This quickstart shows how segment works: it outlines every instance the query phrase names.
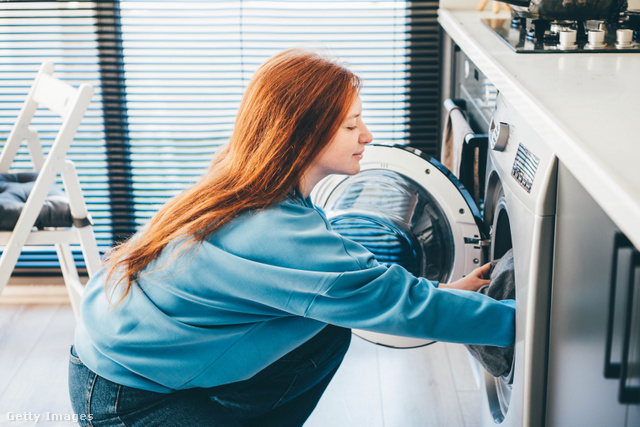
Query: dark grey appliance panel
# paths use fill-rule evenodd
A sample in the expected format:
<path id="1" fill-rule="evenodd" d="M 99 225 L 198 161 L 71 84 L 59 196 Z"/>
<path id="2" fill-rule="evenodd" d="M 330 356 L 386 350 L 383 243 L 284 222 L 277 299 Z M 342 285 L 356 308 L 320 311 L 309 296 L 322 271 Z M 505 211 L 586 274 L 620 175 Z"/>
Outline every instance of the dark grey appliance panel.
<path id="1" fill-rule="evenodd" d="M 618 228 L 564 166 L 560 163 L 558 171 L 557 212 L 550 319 L 546 425 L 555 427 L 574 426 L 629 426 L 627 417 L 640 406 L 620 402 L 620 365 L 624 356 L 625 336 L 631 338 L 631 350 L 627 351 L 628 366 L 638 368 L 638 348 L 637 327 L 634 334 L 627 329 L 630 324 L 625 314 L 632 260 L 635 249 L 617 246 Z M 626 386 L 637 382 L 637 372 L 627 372 Z M 640 307 L 636 305 L 631 312 L 637 316 Z M 612 286 L 617 292 L 610 302 Z M 637 277 L 630 283 L 638 289 Z"/>

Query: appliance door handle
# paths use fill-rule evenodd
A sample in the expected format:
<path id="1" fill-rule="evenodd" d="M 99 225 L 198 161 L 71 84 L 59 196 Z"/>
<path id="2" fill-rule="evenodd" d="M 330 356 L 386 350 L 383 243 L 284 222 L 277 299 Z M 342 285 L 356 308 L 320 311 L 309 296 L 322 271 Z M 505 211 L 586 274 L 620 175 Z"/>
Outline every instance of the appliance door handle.
<path id="1" fill-rule="evenodd" d="M 621 367 L 619 362 L 613 363 L 611 360 L 613 341 L 614 329 L 614 323 L 616 299 L 617 276 L 619 253 L 621 249 L 633 247 L 631 243 L 625 235 L 618 232 L 614 237 L 614 243 L 611 275 L 610 279 L 608 317 L 605 350 L 604 378 L 615 379 L 620 378 L 620 369 Z"/>
<path id="2" fill-rule="evenodd" d="M 458 108 L 462 110 L 462 111 L 466 111 L 466 100 L 461 98 L 448 98 L 443 101 L 443 105 L 448 113 L 450 111 L 453 109 Z"/>
<path id="3" fill-rule="evenodd" d="M 623 344 L 623 349 L 620 367 L 620 378 L 618 399 L 621 404 L 640 404 L 640 386 L 636 385 L 629 386 L 629 356 L 631 352 L 631 340 L 634 329 L 633 321 L 635 315 L 640 315 L 640 313 L 634 313 L 637 305 L 635 301 L 637 297 L 634 294 L 639 283 L 635 281 L 637 271 L 640 270 L 640 252 L 634 250 L 632 257 L 632 261 L 628 279 L 628 289 L 625 316 L 625 330 Z M 636 366 L 636 372 L 631 373 L 637 381 L 640 376 L 640 369 Z M 634 354 L 636 365 L 640 359 L 640 354 Z M 637 346 L 639 337 L 635 337 Z"/>
<path id="4" fill-rule="evenodd" d="M 605 355 L 604 378 L 615 379 L 620 378 L 621 365 L 619 362 L 613 363 L 611 360 L 613 341 L 614 329 L 614 321 L 616 309 L 616 294 L 617 276 L 619 253 L 622 249 L 634 247 L 624 234 L 618 232 L 614 237 L 614 242 L 611 276 L 610 280 L 608 316 L 605 349 Z"/>
<path id="5" fill-rule="evenodd" d="M 464 140 L 465 144 L 469 146 L 474 148 L 479 147 L 486 147 L 488 140 L 488 134 L 478 134 L 474 132 L 470 132 L 464 136 Z M 452 109 L 460 109 L 463 113 L 466 113 L 466 100 L 461 98 L 449 98 L 444 100 L 443 104 L 448 114 Z M 466 114 L 464 114 L 466 122 L 471 130 L 471 126 L 467 117 Z"/>
<path id="6" fill-rule="evenodd" d="M 464 139 L 467 146 L 474 148 L 482 148 L 487 147 L 488 141 L 488 134 L 481 134 L 471 133 L 466 135 Z"/>

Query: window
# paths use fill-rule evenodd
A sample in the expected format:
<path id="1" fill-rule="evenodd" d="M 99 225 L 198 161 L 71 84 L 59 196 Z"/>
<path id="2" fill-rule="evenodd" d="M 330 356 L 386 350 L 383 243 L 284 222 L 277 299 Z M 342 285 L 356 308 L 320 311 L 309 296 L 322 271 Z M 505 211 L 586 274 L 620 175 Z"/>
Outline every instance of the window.
<path id="1" fill-rule="evenodd" d="M 41 61 L 48 59 L 56 63 L 56 75 L 76 85 L 84 81 L 96 87 L 96 94 L 69 155 L 78 166 L 100 244 L 106 247 L 131 235 L 168 199 L 198 179 L 218 147 L 229 139 L 242 94 L 253 72 L 263 61 L 278 51 L 295 46 L 316 47 L 340 58 L 364 79 L 363 98 L 364 118 L 378 143 L 393 144 L 415 143 L 435 151 L 438 128 L 438 32 L 435 16 L 437 2 L 377 1 L 225 1 L 195 0 L 179 2 L 165 0 L 125 1 L 78 1 L 3 2 L 0 11 L 0 80 L 4 89 L 0 94 L 0 142 L 5 139 Z M 25 157 L 18 167 L 29 167 Z"/>

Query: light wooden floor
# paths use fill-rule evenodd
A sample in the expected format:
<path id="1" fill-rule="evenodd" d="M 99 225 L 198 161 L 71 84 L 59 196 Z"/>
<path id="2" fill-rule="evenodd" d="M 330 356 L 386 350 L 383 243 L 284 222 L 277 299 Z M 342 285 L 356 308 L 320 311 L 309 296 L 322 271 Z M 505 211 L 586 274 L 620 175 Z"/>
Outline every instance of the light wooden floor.
<path id="1" fill-rule="evenodd" d="M 355 337 L 343 364 L 305 427 L 347 427 L 356 426 L 415 427 L 432 426 L 436 427 L 479 426 L 480 396 L 464 348 L 458 345 L 439 343 L 418 349 L 404 350 L 384 348 Z M 73 337 L 74 319 L 70 306 L 66 304 L 38 305 L 0 304 L 0 426 L 71 426 L 73 422 L 63 420 L 72 414 L 67 394 L 67 353 Z M 34 417 L 40 415 L 39 422 L 11 420 L 18 415 Z"/>
<path id="2" fill-rule="evenodd" d="M 480 427 L 481 395 L 471 369 L 467 352 L 461 344 L 438 343 L 417 349 L 393 349 L 375 345 L 354 336 L 349 350 L 341 366 L 305 427 L 361 427 Z"/>

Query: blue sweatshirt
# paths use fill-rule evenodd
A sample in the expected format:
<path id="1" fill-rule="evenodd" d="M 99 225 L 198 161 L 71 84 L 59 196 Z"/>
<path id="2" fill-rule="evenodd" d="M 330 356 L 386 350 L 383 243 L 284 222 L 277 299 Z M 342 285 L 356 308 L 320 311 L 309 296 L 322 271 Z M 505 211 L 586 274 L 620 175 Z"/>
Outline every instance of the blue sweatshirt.
<path id="1" fill-rule="evenodd" d="M 247 379 L 314 336 L 328 324 L 418 338 L 460 343 L 505 346 L 513 344 L 515 323 L 515 301 L 495 301 L 479 293 L 438 288 L 436 283 L 412 275 L 399 265 L 380 265 L 364 247 L 333 232 L 322 211 L 314 207 L 308 197 L 292 196 L 283 202 L 267 209 L 242 215 L 209 236 L 200 244 L 178 253 L 183 242 L 170 244 L 156 260 L 147 266 L 122 303 L 115 307 L 109 305 L 105 291 L 105 273 L 103 269 L 87 283 L 75 336 L 76 351 L 87 367 L 107 379 L 123 385 L 163 393 L 194 387 L 210 387 Z"/>

